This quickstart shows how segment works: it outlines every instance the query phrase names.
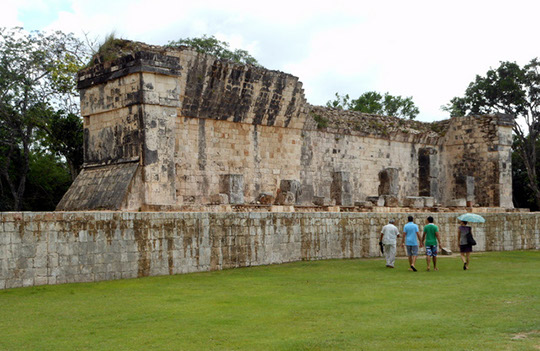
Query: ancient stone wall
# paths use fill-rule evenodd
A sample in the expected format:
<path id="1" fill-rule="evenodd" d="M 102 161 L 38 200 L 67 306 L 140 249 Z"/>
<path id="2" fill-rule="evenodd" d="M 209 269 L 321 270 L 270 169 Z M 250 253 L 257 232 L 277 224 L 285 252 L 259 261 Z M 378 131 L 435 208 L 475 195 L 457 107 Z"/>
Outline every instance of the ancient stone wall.
<path id="1" fill-rule="evenodd" d="M 512 185 L 511 162 L 512 129 L 513 121 L 511 116 L 488 116 L 461 117 L 452 119 L 443 142 L 443 177 L 445 186 L 441 193 L 442 201 L 448 203 L 454 200 L 468 201 L 486 207 L 512 207 Z"/>
<path id="2" fill-rule="evenodd" d="M 180 90 L 179 99 L 180 103 L 179 116 L 203 118 L 245 123 L 249 124 L 296 128 L 301 129 L 304 123 L 306 102 L 303 92 L 302 86 L 297 77 L 282 72 L 269 70 L 261 67 L 237 64 L 229 61 L 221 60 L 209 55 L 201 54 L 189 48 L 183 48 L 179 50 L 171 50 L 167 54 L 179 58 L 183 74 L 180 78 Z"/>
<path id="3" fill-rule="evenodd" d="M 380 257 L 378 243 L 381 229 L 391 217 L 397 219 L 400 228 L 410 213 L 214 213 L 102 212 L 51 212 L 47 213 L 0 213 L 0 289 L 35 285 L 98 281 L 184 273 L 308 260 L 371 257 Z M 473 233 L 477 242 L 476 251 L 493 251 L 527 249 L 540 249 L 540 216 L 536 213 L 485 213 L 486 223 L 474 225 Z M 456 251 L 457 213 L 431 213 L 440 229 L 443 245 Z M 413 214 L 419 223 L 423 223 L 428 213 Z M 460 269 L 446 266 L 443 262 L 440 269 Z"/>
<path id="4" fill-rule="evenodd" d="M 85 133 L 85 169 L 57 207 L 58 210 L 181 210 L 189 206 L 216 204 L 247 204 L 310 205 L 319 204 L 349 206 L 368 200 L 388 206 L 399 206 L 414 203 L 449 206 L 473 204 L 511 208 L 511 120 L 499 116 L 469 117 L 434 123 L 425 123 L 309 105 L 304 98 L 302 86 L 297 77 L 281 72 L 224 61 L 186 48 L 157 48 L 142 45 L 143 51 L 137 51 L 113 61 L 91 67 L 78 74 Z M 119 186 L 113 187 L 106 184 L 118 178 Z M 138 167 L 116 166 L 130 162 Z"/>

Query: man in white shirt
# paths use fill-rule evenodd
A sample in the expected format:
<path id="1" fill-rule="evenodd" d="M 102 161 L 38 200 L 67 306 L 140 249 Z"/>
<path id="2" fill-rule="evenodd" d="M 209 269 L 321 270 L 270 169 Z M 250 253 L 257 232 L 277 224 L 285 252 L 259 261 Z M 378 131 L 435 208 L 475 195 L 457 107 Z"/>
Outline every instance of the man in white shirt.
<path id="1" fill-rule="evenodd" d="M 390 219 L 388 224 L 382 228 L 381 233 L 380 240 L 384 246 L 384 252 L 386 260 L 386 267 L 390 268 L 394 268 L 395 259 L 396 253 L 396 246 L 397 238 L 400 234 L 398 228 L 394 225 L 395 221 L 394 219 Z"/>

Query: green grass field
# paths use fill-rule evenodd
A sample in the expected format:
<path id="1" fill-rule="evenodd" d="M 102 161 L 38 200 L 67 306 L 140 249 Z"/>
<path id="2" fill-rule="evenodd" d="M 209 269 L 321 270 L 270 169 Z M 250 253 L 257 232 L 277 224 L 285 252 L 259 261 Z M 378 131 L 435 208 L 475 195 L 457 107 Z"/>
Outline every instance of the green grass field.
<path id="1" fill-rule="evenodd" d="M 419 272 L 408 272 L 405 259 L 397 260 L 395 269 L 386 269 L 381 259 L 338 260 L 305 262 L 204 273 L 96 283 L 33 287 L 0 291 L 0 350 L 335 350 L 398 350 L 421 349 L 458 350 L 540 350 L 540 251 L 515 252 L 473 253 L 470 271 L 463 271 L 460 258 L 440 258 L 440 272 L 426 272 L 423 256 L 417 264 Z"/>

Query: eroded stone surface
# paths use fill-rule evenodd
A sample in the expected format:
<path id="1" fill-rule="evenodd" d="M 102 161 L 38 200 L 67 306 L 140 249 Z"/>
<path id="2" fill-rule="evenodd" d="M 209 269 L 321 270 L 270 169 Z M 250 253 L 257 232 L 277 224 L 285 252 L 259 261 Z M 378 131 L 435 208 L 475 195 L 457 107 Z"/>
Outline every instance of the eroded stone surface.
<path id="1" fill-rule="evenodd" d="M 260 193 L 278 194 L 278 190 L 295 194 L 294 205 L 321 203 L 315 196 L 332 199 L 339 205 L 348 206 L 373 194 L 393 196 L 387 203 L 393 205 L 415 196 L 432 197 L 435 203 L 447 206 L 464 197 L 471 205 L 512 208 L 511 169 L 512 118 L 502 115 L 460 117 L 432 124 L 310 105 L 306 102 L 301 83 L 297 77 L 281 72 L 220 60 L 185 47 L 174 49 L 127 42 L 120 59 L 94 66 L 80 72 L 81 106 L 84 122 L 86 167 L 109 167 L 126 162 L 138 162 L 139 167 L 128 185 L 126 199 L 120 209 L 177 209 L 187 205 L 201 207 L 214 202 L 216 194 L 227 193 L 231 204 L 256 203 Z M 223 177 L 229 174 L 243 175 L 242 199 L 238 191 L 222 191 Z M 68 203 L 84 202 L 91 192 L 75 182 Z M 99 184 L 91 191 L 103 194 L 108 192 L 107 184 Z M 97 201 L 94 208 L 108 208 L 106 203 Z M 63 210 L 78 209 L 75 205 L 58 207 Z M 281 188 L 290 181 L 290 189 Z"/>
<path id="2" fill-rule="evenodd" d="M 308 213 L 291 213 L 289 206 L 273 206 L 272 210 L 282 213 L 265 213 L 103 212 L 0 213 L 0 252 L 4 253 L 0 260 L 0 289 L 35 285 L 98 281 L 195 272 L 306 260 L 332 259 L 380 256 L 378 243 L 381 229 L 391 217 L 401 224 L 407 223 L 407 215 L 413 214 L 422 232 L 426 217 L 432 215 L 439 228 L 443 247 L 457 252 L 456 231 L 456 217 L 461 213 L 339 213 L 339 207 L 330 209 L 336 212 Z M 503 250 L 540 249 L 540 222 L 538 213 L 481 213 L 487 223 L 474 225 L 475 251 L 499 251 Z M 405 255 L 403 248 L 398 248 L 398 255 Z"/>

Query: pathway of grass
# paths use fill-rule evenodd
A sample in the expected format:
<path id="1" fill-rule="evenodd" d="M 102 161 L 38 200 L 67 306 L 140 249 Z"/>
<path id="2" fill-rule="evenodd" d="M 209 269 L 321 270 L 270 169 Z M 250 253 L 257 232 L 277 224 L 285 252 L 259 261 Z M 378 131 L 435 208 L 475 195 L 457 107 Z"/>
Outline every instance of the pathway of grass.
<path id="1" fill-rule="evenodd" d="M 396 269 L 386 269 L 382 260 L 371 259 L 306 262 L 204 273 L 85 284 L 75 284 L 15 289 L 0 291 L 0 350 L 321 350 L 428 349 L 451 350 L 540 350 L 540 251 L 474 254 L 470 271 L 463 271 L 459 258 L 441 259 L 439 272 L 408 272 L 405 260 L 398 260 Z M 417 266 L 425 270 L 425 261 L 421 260 Z"/>

